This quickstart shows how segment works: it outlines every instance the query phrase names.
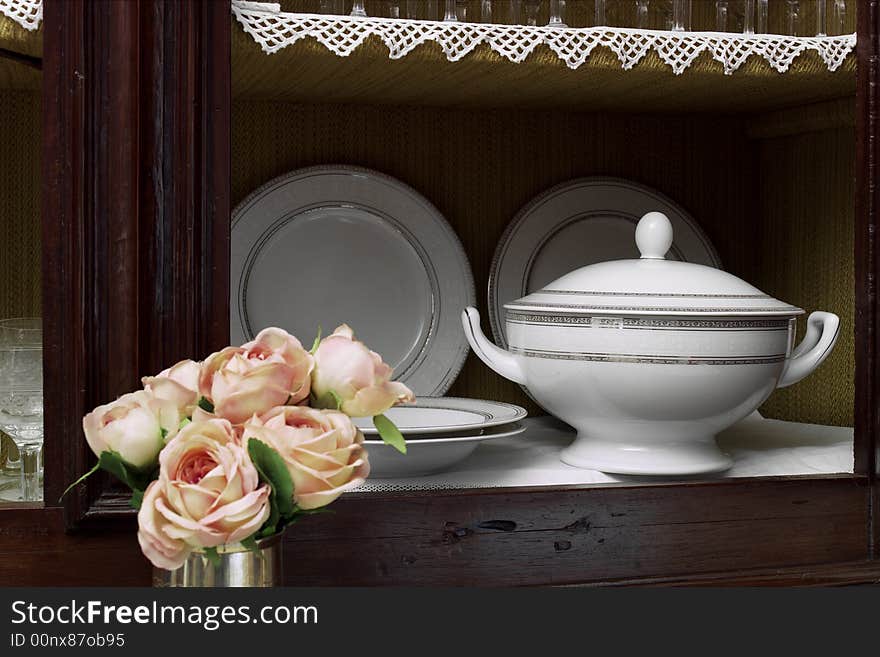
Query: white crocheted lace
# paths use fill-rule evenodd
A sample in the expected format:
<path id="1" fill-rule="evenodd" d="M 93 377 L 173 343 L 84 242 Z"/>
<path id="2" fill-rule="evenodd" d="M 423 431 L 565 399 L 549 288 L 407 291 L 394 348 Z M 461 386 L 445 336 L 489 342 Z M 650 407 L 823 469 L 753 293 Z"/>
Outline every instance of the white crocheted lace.
<path id="1" fill-rule="evenodd" d="M 28 30 L 36 30 L 41 22 L 43 13 L 42 0 L 0 0 L 0 12 L 12 20 L 18 23 L 24 28 Z"/>
<path id="2" fill-rule="evenodd" d="M 356 17 L 279 12 L 277 4 L 233 0 L 232 9 L 236 18 L 267 54 L 274 53 L 307 37 L 312 37 L 338 56 L 348 56 L 370 36 L 376 36 L 387 46 L 390 59 L 401 59 L 423 43 L 431 41 L 438 43 L 449 61 L 459 61 L 482 43 L 487 43 L 495 52 L 515 63 L 523 62 L 540 44 L 546 44 L 573 70 L 582 65 L 597 46 L 604 46 L 614 51 L 624 70 L 633 69 L 652 48 L 677 76 L 683 72 L 705 51 L 722 64 L 725 74 L 733 74 L 752 54 L 762 57 L 778 72 L 785 73 L 796 57 L 808 50 L 816 51 L 830 71 L 836 70 L 856 45 L 856 35 L 816 37 L 795 37 L 780 35 L 751 35 L 705 32 L 679 32 L 600 27 L 596 28 L 559 28 Z"/>

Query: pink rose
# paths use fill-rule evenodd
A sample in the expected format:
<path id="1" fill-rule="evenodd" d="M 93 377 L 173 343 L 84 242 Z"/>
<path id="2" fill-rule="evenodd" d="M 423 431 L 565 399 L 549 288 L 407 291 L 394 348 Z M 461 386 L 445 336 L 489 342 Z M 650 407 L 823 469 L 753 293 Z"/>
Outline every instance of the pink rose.
<path id="1" fill-rule="evenodd" d="M 361 342 L 355 340 L 351 329 L 345 324 L 335 330 L 333 334 L 323 339 L 314 355 L 315 367 L 312 377 L 312 393 L 322 406 L 329 406 L 329 397 L 334 397 L 340 402 L 340 410 L 352 417 L 362 417 L 379 415 L 397 403 L 406 401 L 411 402 L 415 399 L 413 393 L 402 383 L 391 381 L 392 368 L 384 363 L 380 355 L 372 351 Z"/>
<path id="2" fill-rule="evenodd" d="M 260 484 L 258 473 L 247 453 L 238 440 L 231 423 L 223 418 L 189 423 L 166 446 L 160 454 L 160 476 L 147 488 L 138 517 L 138 539 L 144 554 L 156 567 L 175 569 L 181 565 L 192 550 L 239 542 L 256 533 L 270 514 L 268 484 Z"/>
<path id="3" fill-rule="evenodd" d="M 295 337 L 278 328 L 267 328 L 260 332 L 254 340 L 240 347 L 228 347 L 209 356 L 203 364 L 199 385 L 200 393 L 213 403 L 215 414 L 237 424 L 243 422 L 255 414 L 261 414 L 276 406 L 297 403 L 308 397 L 310 389 L 310 376 L 315 361 Z"/>
<path id="4" fill-rule="evenodd" d="M 83 428 L 87 442 L 97 457 L 104 451 L 115 451 L 127 463 L 137 469 L 145 469 L 155 464 L 157 456 L 168 438 L 172 437 L 177 433 L 181 417 L 175 402 L 155 397 L 151 392 L 142 390 L 121 396 L 116 401 L 98 407 L 83 418 Z"/>
<path id="5" fill-rule="evenodd" d="M 243 427 L 243 439 L 246 443 L 252 436 L 275 449 L 286 463 L 294 484 L 294 499 L 301 509 L 314 509 L 329 504 L 346 491 L 363 483 L 369 473 L 369 465 L 363 443 L 363 435 L 347 415 L 336 411 L 320 410 L 302 406 L 286 406 L 273 409 L 260 419 L 255 417 Z"/>
<path id="6" fill-rule="evenodd" d="M 199 364 L 191 360 L 184 360 L 152 377 L 143 377 L 142 382 L 145 388 L 157 397 L 173 401 L 184 416 L 191 416 L 199 398 L 199 380 L 201 368 Z"/>

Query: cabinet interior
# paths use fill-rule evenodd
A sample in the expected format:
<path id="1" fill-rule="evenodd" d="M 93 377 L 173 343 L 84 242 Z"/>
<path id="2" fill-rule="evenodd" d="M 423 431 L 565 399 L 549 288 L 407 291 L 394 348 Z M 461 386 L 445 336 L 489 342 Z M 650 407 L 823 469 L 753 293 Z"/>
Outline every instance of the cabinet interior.
<path id="1" fill-rule="evenodd" d="M 372 168 L 402 180 L 428 198 L 454 227 L 471 262 L 480 308 L 485 318 L 487 281 L 493 252 L 508 222 L 525 203 L 553 185 L 582 176 L 616 176 L 653 187 L 684 206 L 701 225 L 718 250 L 725 268 L 774 296 L 810 310 L 825 310 L 840 314 L 843 330 L 834 352 L 818 371 L 794 387 L 777 391 L 760 410 L 767 418 L 852 427 L 854 390 L 854 56 L 837 73 L 818 72 L 809 61 L 795 60 L 805 71 L 783 76 L 745 69 L 727 77 L 704 61 L 705 70 L 674 76 L 660 64 L 644 63 L 645 70 L 622 71 L 591 62 L 558 78 L 572 75 L 580 89 L 573 97 L 534 92 L 534 72 L 546 63 L 541 60 L 515 66 L 534 69 L 516 78 L 497 68 L 508 93 L 496 94 L 495 68 L 480 62 L 434 62 L 439 68 L 471 67 L 472 88 L 454 103 L 448 95 L 427 91 L 433 79 L 408 58 L 390 63 L 378 44 L 342 59 L 304 41 L 267 57 L 247 35 L 233 29 L 232 206 L 268 180 L 300 167 L 346 163 Z M 448 394 L 510 401 L 542 413 L 519 387 L 497 376 L 472 355 Z M 381 94 L 370 85 L 384 77 L 396 87 L 388 102 L 377 102 Z M 666 91 L 638 92 L 640 74 Z M 592 82 L 596 75 L 616 80 L 616 90 Z"/>

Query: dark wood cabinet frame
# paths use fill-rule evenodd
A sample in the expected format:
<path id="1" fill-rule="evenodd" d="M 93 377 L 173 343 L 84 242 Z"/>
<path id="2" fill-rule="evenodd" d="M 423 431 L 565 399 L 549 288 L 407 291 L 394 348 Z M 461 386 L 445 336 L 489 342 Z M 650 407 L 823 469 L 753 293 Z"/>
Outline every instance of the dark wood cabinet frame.
<path id="1" fill-rule="evenodd" d="M 133 514 L 123 493 L 105 477 L 95 477 L 57 504 L 64 487 L 94 462 L 81 434 L 82 413 L 137 386 L 139 377 L 182 358 L 223 347 L 228 337 L 230 137 L 230 14 L 226 1 L 142 0 L 138 3 L 45 0 L 43 75 L 43 207 L 46 428 L 46 509 L 0 510 L 0 581 L 6 584 L 147 584 L 150 570 L 136 545 Z M 826 584 L 879 581 L 877 456 L 880 413 L 877 307 L 880 126 L 880 6 L 875 0 L 859 3 L 857 122 L 855 475 L 791 477 L 663 484 L 351 495 L 334 506 L 335 513 L 308 519 L 286 538 L 290 584 L 514 585 L 624 583 L 663 584 Z"/>

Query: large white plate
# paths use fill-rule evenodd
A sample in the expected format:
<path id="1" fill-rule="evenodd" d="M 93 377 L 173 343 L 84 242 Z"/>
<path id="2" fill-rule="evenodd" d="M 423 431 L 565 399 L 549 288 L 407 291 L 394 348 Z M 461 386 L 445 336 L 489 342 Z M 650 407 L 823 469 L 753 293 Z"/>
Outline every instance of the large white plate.
<path id="1" fill-rule="evenodd" d="M 446 397 L 433 398 L 419 397 L 415 403 L 396 406 L 386 411 L 385 415 L 393 421 L 404 435 L 444 434 L 477 431 L 522 420 L 527 416 L 527 411 L 521 407 L 507 403 L 464 398 Z M 371 418 L 355 418 L 355 422 L 367 438 L 378 435 Z"/>
<path id="2" fill-rule="evenodd" d="M 370 478 L 405 477 L 420 476 L 446 470 L 468 457 L 483 441 L 516 435 L 525 431 L 525 424 L 516 421 L 487 429 L 478 435 L 468 436 L 449 435 L 449 436 L 407 439 L 407 454 L 402 454 L 394 448 L 378 440 L 369 440 L 365 441 L 371 468 Z"/>
<path id="3" fill-rule="evenodd" d="M 488 298 L 490 324 L 497 343 L 507 347 L 503 305 L 543 287 L 563 275 L 583 266 L 609 260 L 640 257 L 634 239 L 636 223 L 648 211 L 660 211 L 667 215 L 673 224 L 674 242 L 666 258 L 721 268 L 721 263 L 716 251 L 696 222 L 681 206 L 653 189 L 622 179 L 597 177 L 577 179 L 554 187 L 535 198 L 518 213 L 506 229 L 495 252 L 490 272 Z"/>
<path id="4" fill-rule="evenodd" d="M 298 337 L 304 345 L 310 345 L 320 325 L 326 334 L 342 323 L 350 324 L 356 335 L 394 367 L 395 377 L 420 395 L 441 395 L 449 388 L 464 362 L 468 347 L 460 326 L 460 309 L 474 301 L 473 277 L 461 244 L 447 222 L 429 201 L 402 182 L 368 169 L 343 166 L 305 168 L 274 179 L 246 198 L 233 212 L 231 251 L 231 337 L 234 345 L 249 340 L 265 326 L 280 326 Z"/>

